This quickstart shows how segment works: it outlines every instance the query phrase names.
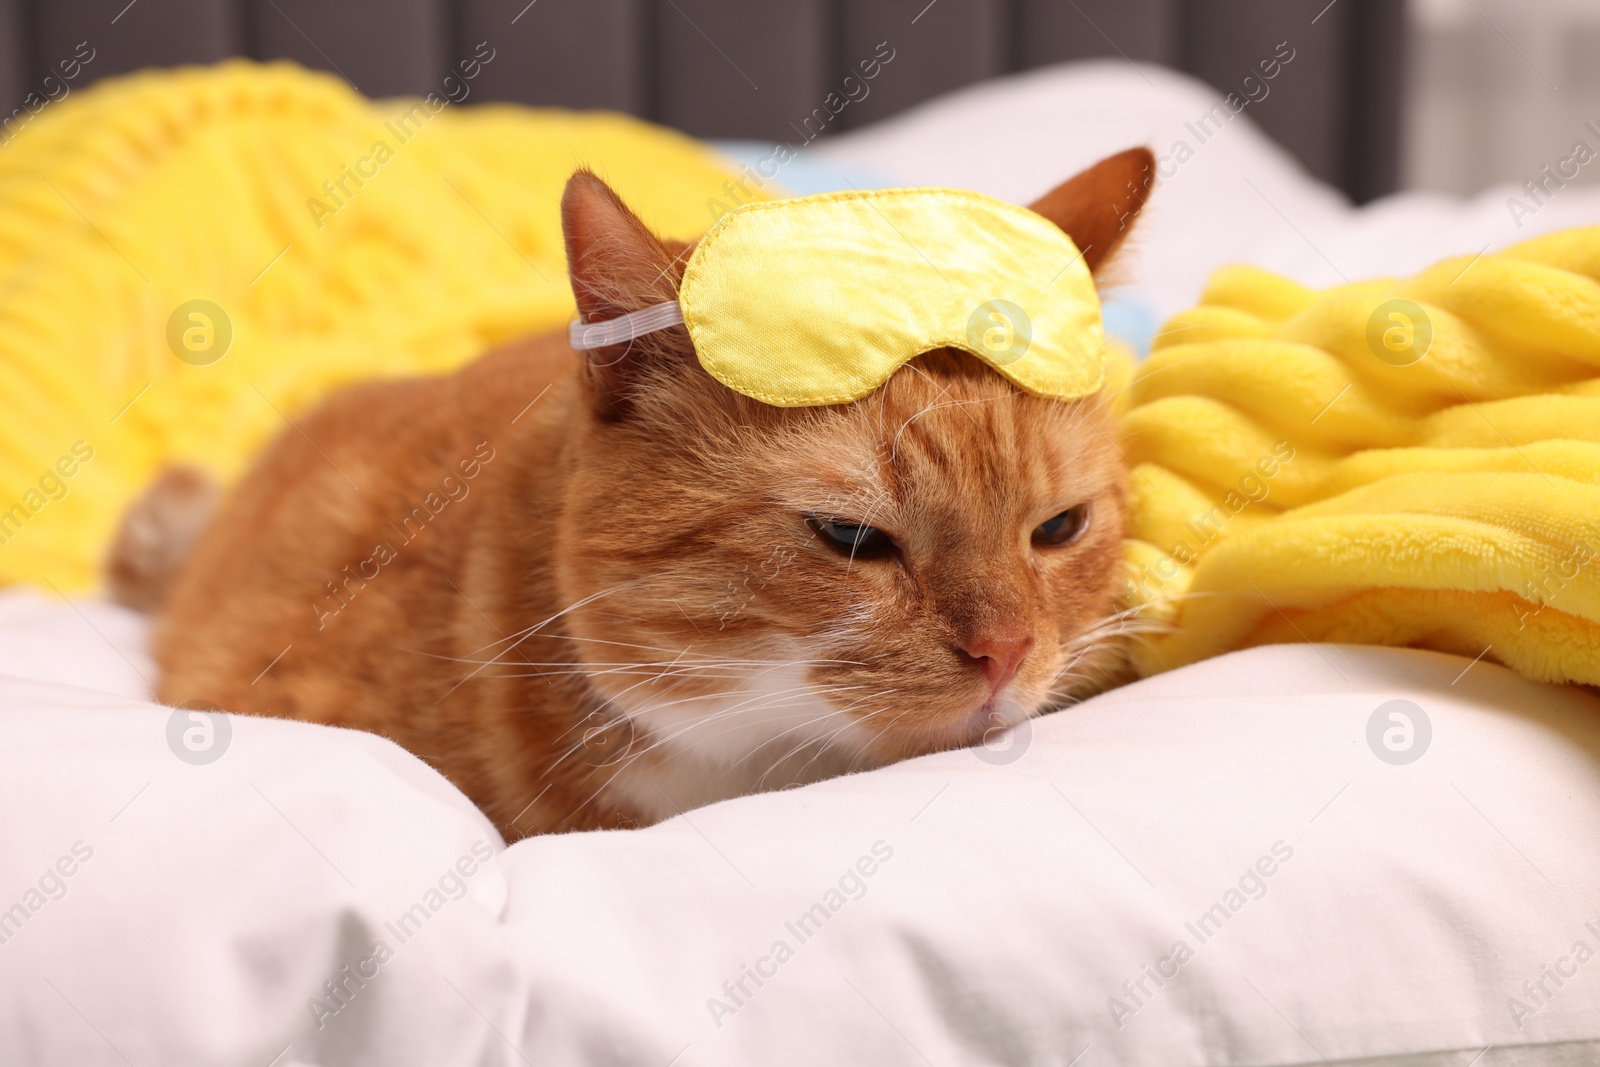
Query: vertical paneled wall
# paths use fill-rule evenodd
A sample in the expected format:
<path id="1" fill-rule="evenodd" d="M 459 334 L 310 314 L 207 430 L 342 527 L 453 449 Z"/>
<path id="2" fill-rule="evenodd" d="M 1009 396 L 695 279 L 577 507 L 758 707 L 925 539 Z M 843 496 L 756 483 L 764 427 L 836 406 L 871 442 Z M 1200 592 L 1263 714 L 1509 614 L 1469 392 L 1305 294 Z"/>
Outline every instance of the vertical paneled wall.
<path id="1" fill-rule="evenodd" d="M 30 46 L 23 22 L 23 0 L 0 0 L 0 101 L 10 102 L 6 108 L 6 113 L 22 99 L 26 89 Z"/>
<path id="2" fill-rule="evenodd" d="M 1405 30 L 1405 5 L 1395 0 L 1185 0 L 1181 67 L 1225 92 L 1267 92 L 1247 113 L 1317 176 L 1345 190 L 1358 202 L 1395 190 L 1399 179 L 1398 145 Z M 1271 81 L 1261 78 L 1261 64 L 1287 52 L 1295 57 Z"/>
<path id="3" fill-rule="evenodd" d="M 1339 143 L 1340 115 L 1350 93 L 1329 93 L 1329 87 L 1341 85 L 1350 16 L 1356 5 L 1342 2 L 1328 6 L 1328 0 L 1189 0 L 1184 51 L 1187 69 L 1224 92 L 1236 92 L 1247 99 L 1251 92 L 1267 94 L 1246 112 L 1317 175 L 1330 178 L 1339 171 L 1344 146 Z M 1261 78 L 1260 62 L 1273 59 L 1280 43 L 1293 58 L 1270 82 Z"/>
<path id="4" fill-rule="evenodd" d="M 142 67 L 212 62 L 236 53 L 336 71 L 369 96 L 411 94 L 436 89 L 453 65 L 487 41 L 497 56 L 472 86 L 472 99 L 627 111 L 706 137 L 796 140 L 861 126 L 956 88 L 1011 71 L 1085 58 L 1155 61 L 1189 71 L 1225 92 L 1233 91 L 1286 41 L 1295 60 L 1248 113 L 1316 174 L 1364 200 L 1395 186 L 1404 23 L 1402 0 L 1055 0 L 136 0 L 0 0 L 0 99 L 18 101 L 86 40 L 96 54 L 75 86 Z M 893 73 L 861 85 L 860 67 L 890 55 Z"/>
<path id="5" fill-rule="evenodd" d="M 695 135 L 789 140 L 798 135 L 788 127 L 822 101 L 833 63 L 832 4 L 825 0 L 662 0 L 654 6 L 657 57 L 654 106 L 647 115 Z"/>
<path id="6" fill-rule="evenodd" d="M 852 0 L 843 7 L 840 29 L 841 54 L 835 82 L 860 61 L 872 59 L 880 48 L 892 49 L 892 66 L 883 77 L 874 81 L 866 98 L 840 114 L 853 127 L 891 115 L 939 94 L 1015 69 L 1012 53 L 1012 5 L 999 0 L 941 0 L 931 5 L 925 0 Z"/>
<path id="7" fill-rule="evenodd" d="M 145 67 L 216 61 L 240 51 L 243 8 L 239 4 L 213 0 L 140 0 L 130 6 L 127 0 L 38 0 L 21 6 L 28 45 L 24 58 L 31 69 L 24 72 L 33 87 L 82 43 L 93 49 L 93 59 L 83 71 L 88 81 Z"/>
<path id="8" fill-rule="evenodd" d="M 1348 29 L 1344 77 L 1349 93 L 1341 119 L 1340 137 L 1346 153 L 1345 166 L 1335 182 L 1358 202 L 1364 202 L 1397 190 L 1401 180 L 1401 143 L 1404 109 L 1405 76 L 1410 55 L 1407 40 L 1408 17 L 1405 3 L 1397 2 L 1370 2 L 1357 6 Z"/>
<path id="9" fill-rule="evenodd" d="M 1029 68 L 1067 61 L 1113 56 L 1182 67 L 1182 4 L 1159 0 L 1024 0 L 1018 5 L 1017 34 L 1019 67 Z"/>
<path id="10" fill-rule="evenodd" d="M 653 51 L 649 47 L 653 23 L 648 5 L 634 0 L 479 0 L 457 0 L 457 39 L 464 55 L 484 41 L 495 50 L 493 63 L 483 69 L 472 90 L 486 100 L 507 100 L 573 108 L 602 108 L 638 114 L 647 113 L 655 76 Z"/>
<path id="11" fill-rule="evenodd" d="M 370 0 L 360 3 L 320 0 L 260 0 L 247 6 L 249 51 L 260 58 L 287 58 L 306 66 L 335 70 L 368 96 L 392 96 L 435 89 L 454 59 L 450 12 L 444 0 Z"/>

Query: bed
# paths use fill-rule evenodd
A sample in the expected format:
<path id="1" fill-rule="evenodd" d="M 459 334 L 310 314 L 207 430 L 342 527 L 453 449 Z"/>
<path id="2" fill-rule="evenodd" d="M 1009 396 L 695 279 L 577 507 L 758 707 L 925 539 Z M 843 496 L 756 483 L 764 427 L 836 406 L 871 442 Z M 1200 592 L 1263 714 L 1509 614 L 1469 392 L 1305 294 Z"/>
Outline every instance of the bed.
<path id="1" fill-rule="evenodd" d="M 724 802 L 643 830 L 504 841 L 461 794 L 417 759 L 375 735 L 153 705 L 145 620 L 98 599 L 16 589 L 0 597 L 0 1043 L 7 1062 L 50 1064 L 820 1064 L 1584 1064 L 1600 1059 L 1600 903 L 1600 700 L 1578 689 L 1536 685 L 1492 664 L 1410 650 L 1307 645 L 1256 648 L 1148 679 L 1038 721 L 993 747 L 946 753 L 795 790 Z M 1246 121 L 1237 121 L 1163 182 L 1107 317 L 1135 345 L 1225 261 L 1253 262 L 1317 285 L 1363 274 L 1406 272 L 1438 258 L 1597 218 L 1600 196 L 1577 189 L 1518 228 L 1495 190 L 1473 201 L 1405 195 L 1356 209 Z M 974 87 L 816 146 L 791 184 L 943 182 L 1022 201 L 1093 159 L 1137 141 L 1167 147 L 1217 96 L 1191 78 L 1118 59 L 1043 69 Z M 1006 166 L 972 149 L 971 130 L 1008 146 Z"/>

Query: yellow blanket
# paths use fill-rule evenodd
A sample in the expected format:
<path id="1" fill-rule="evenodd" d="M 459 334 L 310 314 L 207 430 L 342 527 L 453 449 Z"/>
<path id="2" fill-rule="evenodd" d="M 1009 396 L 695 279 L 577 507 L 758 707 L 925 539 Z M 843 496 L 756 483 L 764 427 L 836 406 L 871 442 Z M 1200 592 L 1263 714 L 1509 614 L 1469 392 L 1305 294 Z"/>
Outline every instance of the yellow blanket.
<path id="1" fill-rule="evenodd" d="M 448 369 L 509 338 L 562 325 L 572 314 L 557 209 L 562 184 L 577 164 L 591 165 L 661 232 L 688 238 L 706 229 L 708 199 L 725 199 L 728 174 L 706 148 L 677 134 L 620 116 L 505 107 L 433 108 L 416 100 L 367 102 L 334 77 L 242 63 L 116 79 L 52 105 L 0 150 L 0 582 L 47 582 L 64 592 L 95 584 L 100 556 L 126 503 L 169 458 L 198 461 L 224 477 L 235 474 L 255 448 L 326 391 L 356 379 Z"/>
<path id="2" fill-rule="evenodd" d="M 1125 451 L 1134 463 L 1129 597 L 1172 629 L 1144 639 L 1139 667 L 1150 674 L 1235 648 L 1288 641 L 1328 641 L 1417 646 L 1494 659 L 1536 679 L 1600 683 L 1600 227 L 1548 235 L 1497 254 L 1446 260 L 1412 279 L 1363 282 L 1318 293 L 1258 270 L 1231 267 L 1214 275 L 1199 306 L 1170 322 L 1124 398 Z"/>

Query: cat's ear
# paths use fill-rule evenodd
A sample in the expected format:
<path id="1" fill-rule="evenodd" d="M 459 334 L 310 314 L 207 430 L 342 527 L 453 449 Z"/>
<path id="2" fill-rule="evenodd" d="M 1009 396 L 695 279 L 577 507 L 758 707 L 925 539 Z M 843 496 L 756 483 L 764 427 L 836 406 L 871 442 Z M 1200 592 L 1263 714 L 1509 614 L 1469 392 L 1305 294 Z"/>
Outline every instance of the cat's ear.
<path id="1" fill-rule="evenodd" d="M 562 200 L 561 210 L 570 281 L 581 319 L 586 322 L 603 321 L 675 299 L 690 245 L 663 240 L 650 231 L 603 180 L 584 168 L 569 178 Z M 630 392 L 646 361 L 681 357 L 692 352 L 685 330 L 677 326 L 625 344 L 582 352 L 586 379 L 602 416 L 615 419 L 626 412 Z"/>
<path id="2" fill-rule="evenodd" d="M 1109 157 L 1067 180 L 1029 206 L 1031 210 L 1053 222 L 1068 235 L 1079 248 L 1090 271 L 1097 275 L 1125 238 L 1147 199 L 1155 179 L 1155 159 L 1148 148 L 1136 147 Z"/>

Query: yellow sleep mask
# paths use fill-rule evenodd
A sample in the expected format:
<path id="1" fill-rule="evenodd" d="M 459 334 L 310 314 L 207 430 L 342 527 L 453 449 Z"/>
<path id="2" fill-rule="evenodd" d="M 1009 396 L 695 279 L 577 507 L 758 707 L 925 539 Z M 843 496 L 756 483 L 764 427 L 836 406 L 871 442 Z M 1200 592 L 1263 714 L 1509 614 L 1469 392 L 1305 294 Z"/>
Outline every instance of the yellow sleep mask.
<path id="1" fill-rule="evenodd" d="M 845 192 L 745 205 L 727 214 L 701 239 L 688 261 L 678 299 L 600 323 L 572 323 L 570 335 L 574 349 L 606 348 L 682 322 L 706 371 L 736 392 L 775 406 L 797 407 L 844 403 L 867 395 L 914 356 L 946 346 L 970 351 L 1026 392 L 1066 400 L 1093 394 L 1103 383 L 1102 327 L 1098 297 L 1082 254 L 1060 229 L 1034 212 L 975 193 L 938 187 Z"/>

